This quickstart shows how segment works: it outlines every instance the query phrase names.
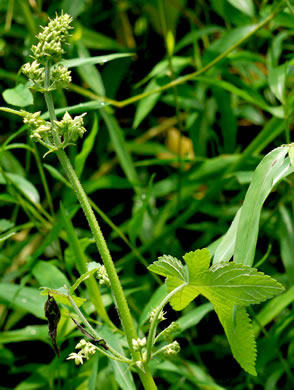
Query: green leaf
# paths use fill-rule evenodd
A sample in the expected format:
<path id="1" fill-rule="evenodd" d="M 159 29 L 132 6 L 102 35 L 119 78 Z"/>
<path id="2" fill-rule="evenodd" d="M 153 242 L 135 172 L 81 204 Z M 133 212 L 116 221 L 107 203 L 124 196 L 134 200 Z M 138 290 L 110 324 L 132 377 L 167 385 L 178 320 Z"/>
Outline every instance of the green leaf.
<path id="1" fill-rule="evenodd" d="M 159 256 L 159 260 L 155 262 L 148 267 L 149 270 L 159 275 L 167 277 L 174 277 L 184 283 L 187 279 L 187 275 L 185 270 L 181 261 L 174 257 L 169 255 L 164 255 L 160 257 Z"/>
<path id="2" fill-rule="evenodd" d="M 28 84 L 19 84 L 14 88 L 5 90 L 2 95 L 6 103 L 9 104 L 19 107 L 25 107 L 34 103 L 33 98 L 33 96 L 29 88 L 28 89 Z"/>
<path id="3" fill-rule="evenodd" d="M 0 219 L 0 233 L 2 233 L 14 227 L 15 226 L 13 222 L 6 219 Z"/>
<path id="4" fill-rule="evenodd" d="M 63 287 L 57 289 L 53 289 L 46 287 L 41 287 L 42 290 L 41 295 L 46 295 L 47 297 L 49 293 L 51 297 L 52 295 L 58 303 L 66 304 L 64 305 L 71 306 L 71 304 L 68 298 L 69 292 L 68 290 Z M 86 300 L 86 299 L 71 295 L 71 297 L 75 302 L 78 307 L 80 307 Z"/>
<path id="5" fill-rule="evenodd" d="M 189 278 L 193 278 L 195 276 L 199 273 L 205 271 L 209 268 L 211 257 L 209 252 L 208 249 L 204 248 L 205 249 L 199 249 L 193 252 L 189 252 L 184 255 L 183 258 L 185 261 L 188 267 L 189 273 Z"/>
<path id="6" fill-rule="evenodd" d="M 110 61 L 121 58 L 129 57 L 133 55 L 132 53 L 114 53 L 116 54 L 112 54 L 106 55 L 93 57 L 83 58 L 75 58 L 68 60 L 62 60 L 60 63 L 68 68 L 76 67 L 81 66 L 92 64 L 98 64 L 102 65 Z"/>
<path id="7" fill-rule="evenodd" d="M 290 147 L 286 146 L 284 147 L 280 147 L 275 149 L 265 156 L 254 172 L 253 178 L 245 197 L 244 204 L 243 204 L 237 231 L 235 248 L 234 253 L 234 262 L 251 266 L 253 264 L 257 239 L 258 235 L 261 210 L 265 201 L 275 184 L 288 175 L 293 171 L 289 159 L 285 157 Z"/>
<path id="8" fill-rule="evenodd" d="M 73 293 L 83 281 L 87 279 L 97 271 L 99 267 L 99 264 L 95 262 L 91 262 L 87 264 L 88 271 L 81 275 L 76 281 L 70 289 L 69 292 L 70 295 L 74 294 Z"/>
<path id="9" fill-rule="evenodd" d="M 70 284 L 68 280 L 64 274 L 54 265 L 46 261 L 38 261 L 38 262 L 34 267 L 32 271 L 33 274 L 36 279 L 41 286 L 46 286 L 50 288 L 57 288 L 62 287 L 65 285 L 70 286 Z"/>
<path id="10" fill-rule="evenodd" d="M 236 8 L 241 12 L 249 16 L 249 17 L 253 17 L 255 16 L 255 12 L 254 3 L 252 0 L 227 0 L 232 6 Z"/>
<path id="11" fill-rule="evenodd" d="M 233 305 L 224 306 L 219 307 L 217 303 L 214 307 L 220 321 L 225 331 L 227 337 L 234 357 L 243 369 L 252 375 L 257 375 L 255 370 L 256 350 L 256 345 L 252 325 L 249 317 L 244 307 L 237 306 L 236 316 L 235 320 L 232 314 L 233 312 Z"/>
<path id="12" fill-rule="evenodd" d="M 288 64 L 284 64 L 280 66 L 273 68 L 274 67 L 269 67 L 269 85 L 273 93 L 279 101 L 283 104 L 285 104 L 285 85 L 286 75 Z"/>
<path id="13" fill-rule="evenodd" d="M 213 261 L 214 265 L 216 263 L 229 261 L 232 257 L 234 252 L 236 237 L 239 222 L 241 210 L 243 208 L 240 208 L 236 214 L 230 227 L 226 233 L 221 239 L 215 251 Z"/>
<path id="14" fill-rule="evenodd" d="M 119 126 L 114 116 L 113 116 L 104 110 L 101 110 L 101 114 L 103 118 L 108 129 L 112 144 L 114 148 L 120 162 L 121 166 L 125 173 L 125 174 L 132 185 L 138 185 L 139 181 L 133 162 L 129 153 L 128 152 L 125 140 L 123 131 Z"/>
<path id="15" fill-rule="evenodd" d="M 35 203 L 39 203 L 40 199 L 39 194 L 35 187 L 29 181 L 23 177 L 17 174 L 5 172 L 5 177 L 1 172 L 0 175 L 0 184 L 7 184 L 11 182 L 13 184 L 17 187 L 19 191 L 23 193 L 28 199 Z M 7 178 L 9 180 L 6 180 L 6 176 Z"/>
<path id="16" fill-rule="evenodd" d="M 160 92 L 158 93 L 154 93 L 140 100 L 137 106 L 137 107 L 133 123 L 133 128 L 136 129 L 144 119 L 151 111 L 154 107 L 158 100 L 161 94 Z M 148 84 L 143 93 L 147 93 L 154 90 L 158 88 L 159 86 L 156 79 L 152 79 Z"/>
<path id="17" fill-rule="evenodd" d="M 33 340 L 36 341 L 43 340 L 41 341 L 47 342 L 49 341 L 48 334 L 48 326 L 46 325 L 30 325 L 21 329 L 6 331 L 2 331 L 0 334 L 0 342 L 1 344 L 17 342 Z"/>
<path id="18" fill-rule="evenodd" d="M 18 310 L 30 313 L 41 319 L 45 319 L 44 312 L 44 306 L 46 299 L 40 296 L 40 292 L 38 289 L 31 287 L 24 287 L 20 285 L 9 283 L 0 283 L 0 303 L 8 304 L 12 307 Z"/>
<path id="19" fill-rule="evenodd" d="M 110 363 L 115 376 L 116 380 L 120 387 L 124 390 L 135 390 L 136 388 L 132 375 L 131 370 L 128 369 L 128 365 L 124 363 L 118 362 L 110 359 Z M 123 350 L 124 342 L 118 334 L 113 332 L 110 328 L 104 325 L 103 327 L 99 329 L 99 334 L 104 340 L 105 338 L 106 343 L 116 350 L 116 351 L 125 356 L 124 349 Z"/>
<path id="20" fill-rule="evenodd" d="M 179 286 L 184 285 L 182 289 L 176 292 L 169 300 L 174 310 L 182 310 L 200 294 L 204 295 L 213 305 L 226 334 L 234 356 L 243 369 L 251 374 L 256 375 L 255 365 L 256 355 L 256 347 L 253 329 L 248 315 L 244 307 L 253 304 L 259 303 L 283 291 L 284 287 L 274 279 L 253 268 L 240 264 L 225 262 L 221 262 L 209 267 L 210 255 L 207 249 L 187 253 L 184 258 L 188 268 L 188 278 L 182 265 L 179 260 L 171 256 L 164 256 L 147 268 L 161 275 L 166 276 L 167 292 L 170 293 Z"/>
<path id="21" fill-rule="evenodd" d="M 220 307 L 223 304 L 241 305 L 246 306 L 252 304 L 256 304 L 264 301 L 271 297 L 280 293 L 285 289 L 282 285 L 272 278 L 253 268 L 240 264 L 224 262 L 211 266 L 209 270 L 201 273 L 190 276 L 190 284 L 202 294 L 207 297 L 210 301 L 217 302 Z"/>
<path id="22" fill-rule="evenodd" d="M 80 58 L 75 60 L 82 64 L 77 66 L 77 70 L 83 82 L 87 84 L 97 95 L 101 96 L 105 96 L 105 89 L 103 81 L 100 72 L 94 64 L 88 62 L 91 58 L 90 54 L 87 48 L 79 41 L 77 44 L 77 48 L 78 54 Z"/>
<path id="23" fill-rule="evenodd" d="M 68 180 L 61 174 L 59 170 L 52 166 L 47 164 L 43 164 L 43 165 L 48 171 L 53 178 L 59 181 L 67 186 L 67 187 L 72 188 Z"/>
<path id="24" fill-rule="evenodd" d="M 181 333 L 190 328 L 198 324 L 206 314 L 213 310 L 213 306 L 209 303 L 205 303 L 201 305 L 192 310 L 188 313 L 182 316 L 176 321 L 178 325 L 179 325 L 181 330 L 180 331 Z"/>

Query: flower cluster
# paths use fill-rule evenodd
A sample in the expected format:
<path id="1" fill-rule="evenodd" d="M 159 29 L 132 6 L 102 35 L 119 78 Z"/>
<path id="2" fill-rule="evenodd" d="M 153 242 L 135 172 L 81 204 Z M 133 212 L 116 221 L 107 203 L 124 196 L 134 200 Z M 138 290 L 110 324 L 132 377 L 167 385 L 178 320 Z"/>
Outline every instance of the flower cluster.
<path id="1" fill-rule="evenodd" d="M 98 267 L 96 275 L 96 277 L 99 281 L 100 286 L 101 285 L 105 285 L 104 284 L 109 287 L 110 287 L 110 281 L 106 270 L 104 265 L 99 264 Z"/>
<path id="2" fill-rule="evenodd" d="M 70 15 L 61 13 L 61 15 L 50 21 L 46 27 L 42 27 L 43 31 L 37 34 L 38 44 L 32 46 L 33 57 L 38 61 L 42 63 L 46 62 L 47 57 L 57 59 L 59 59 L 64 52 L 62 44 L 66 42 L 69 34 L 70 24 L 72 22 L 72 18 Z"/>
<path id="3" fill-rule="evenodd" d="M 86 112 L 79 116 L 75 116 L 73 119 L 67 111 L 64 115 L 62 120 L 60 121 L 55 120 L 54 123 L 55 124 L 55 128 L 59 136 L 63 139 L 63 143 L 67 145 L 77 140 L 79 136 L 81 138 L 86 131 L 84 127 L 83 118 L 86 114 Z"/>
<path id="4" fill-rule="evenodd" d="M 31 113 L 24 111 L 22 111 L 24 123 L 28 125 L 31 131 L 31 137 L 34 141 L 39 142 L 44 146 L 48 148 L 49 152 L 58 149 L 58 148 L 63 149 L 72 144 L 76 141 L 78 137 L 82 137 L 86 130 L 84 127 L 83 118 L 87 113 L 72 118 L 68 112 L 65 113 L 62 120 L 60 121 L 55 120 L 53 130 L 51 123 L 41 118 L 41 112 Z"/>
<path id="5" fill-rule="evenodd" d="M 159 322 L 166 320 L 166 317 L 163 316 L 167 313 L 162 310 L 161 310 L 157 319 L 158 323 Z M 155 310 L 154 308 L 150 314 L 150 322 L 153 322 L 154 320 L 155 315 L 157 310 L 157 308 L 155 308 Z"/>
<path id="6" fill-rule="evenodd" d="M 50 91 L 57 88 L 67 88 L 71 80 L 70 71 L 64 66 L 60 64 L 60 63 L 52 67 L 51 71 L 47 70 L 47 83 L 45 83 L 45 69 L 44 65 L 49 61 L 55 61 L 59 60 L 64 51 L 62 44 L 66 42 L 69 34 L 70 24 L 72 20 L 71 16 L 67 14 L 62 14 L 49 22 L 48 26 L 42 27 L 43 31 L 37 35 L 38 44 L 32 46 L 32 50 L 34 61 L 31 63 L 27 63 L 22 67 L 22 71 L 25 75 L 32 83 L 34 89 L 41 91 Z"/>
<path id="7" fill-rule="evenodd" d="M 77 353 L 71 353 L 67 359 L 65 360 L 71 360 L 71 359 L 75 360 L 75 365 L 83 364 L 83 359 L 84 359 L 88 360 L 90 356 L 95 354 L 97 349 L 92 343 L 85 341 L 87 340 L 82 339 L 76 346 L 75 348 L 81 350 Z"/>
<path id="8" fill-rule="evenodd" d="M 176 341 L 173 342 L 162 348 L 161 352 L 163 352 L 163 353 L 166 357 L 170 357 L 174 356 L 179 353 L 181 348 L 180 347 L 179 343 Z"/>
<path id="9" fill-rule="evenodd" d="M 171 342 L 174 338 L 174 335 L 180 331 L 181 329 L 179 325 L 175 322 L 172 322 L 170 325 L 161 332 L 160 336 L 164 337 L 164 338 L 167 342 Z"/>
<path id="10" fill-rule="evenodd" d="M 146 337 L 145 337 L 141 339 L 140 338 L 136 339 L 132 339 L 132 344 L 135 351 L 142 351 L 140 350 L 146 346 Z"/>

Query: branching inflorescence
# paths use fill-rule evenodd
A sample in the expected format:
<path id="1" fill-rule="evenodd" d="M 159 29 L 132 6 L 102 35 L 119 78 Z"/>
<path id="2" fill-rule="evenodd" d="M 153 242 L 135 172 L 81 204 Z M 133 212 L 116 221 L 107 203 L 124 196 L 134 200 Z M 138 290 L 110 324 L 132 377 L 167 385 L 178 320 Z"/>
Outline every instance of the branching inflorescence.
<path id="1" fill-rule="evenodd" d="M 24 64 L 21 70 L 27 77 L 31 83 L 31 88 L 45 94 L 58 88 L 67 88 L 71 81 L 70 71 L 63 65 L 59 62 L 64 52 L 63 46 L 67 41 L 71 27 L 72 18 L 67 14 L 62 14 L 49 22 L 48 26 L 42 28 L 44 30 L 37 35 L 38 43 L 32 46 L 32 54 L 33 62 Z M 24 123 L 28 125 L 31 131 L 31 138 L 35 141 L 39 142 L 44 146 L 49 149 L 49 153 L 61 148 L 63 149 L 70 145 L 74 144 L 78 137 L 82 137 L 86 130 L 84 127 L 83 118 L 85 114 L 72 118 L 68 112 L 65 113 L 62 120 L 58 121 L 53 117 L 50 122 L 43 120 L 40 112 L 34 113 L 23 112 L 24 119 Z"/>

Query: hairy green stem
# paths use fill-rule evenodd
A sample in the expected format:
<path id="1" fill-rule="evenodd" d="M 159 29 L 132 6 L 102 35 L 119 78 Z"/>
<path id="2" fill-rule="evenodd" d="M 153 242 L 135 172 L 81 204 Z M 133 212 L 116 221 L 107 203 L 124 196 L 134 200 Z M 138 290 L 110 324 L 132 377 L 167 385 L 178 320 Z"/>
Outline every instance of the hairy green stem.
<path id="1" fill-rule="evenodd" d="M 80 243 L 77 237 L 70 219 L 66 214 L 65 210 L 62 204 L 60 204 L 61 213 L 63 217 L 65 228 L 69 242 L 69 244 L 74 254 L 77 267 L 80 274 L 81 275 L 87 271 L 87 262 L 83 251 Z M 104 307 L 100 291 L 97 282 L 93 275 L 91 277 L 85 280 L 90 299 L 94 305 L 98 314 L 110 327 L 114 329 L 115 327 L 108 316 L 107 312 Z"/>
<path id="2" fill-rule="evenodd" d="M 53 101 L 51 93 L 48 91 L 44 93 L 52 127 L 53 135 L 57 147 L 56 154 L 77 197 L 83 210 L 93 235 L 111 284 L 112 291 L 114 295 L 122 326 L 125 333 L 133 361 L 140 361 L 141 357 L 139 352 L 135 351 L 132 344 L 132 339 L 137 339 L 137 335 L 131 314 L 119 279 L 111 256 L 105 240 L 97 220 L 92 209 L 87 196 L 66 154 L 63 149 L 59 148 L 60 144 L 59 138 L 54 129 L 54 121 L 56 118 Z M 138 373 L 145 390 L 156 390 L 157 388 L 148 367 L 144 365 L 144 370 L 138 369 Z M 45 88 L 49 86 L 50 70 L 50 64 L 48 60 L 45 69 Z"/>
<path id="3" fill-rule="evenodd" d="M 146 350 L 147 348 L 146 357 L 146 362 L 147 362 L 151 359 L 152 353 L 152 348 L 154 344 L 157 325 L 158 323 L 158 318 L 162 309 L 163 309 L 165 305 L 169 302 L 170 298 L 185 287 L 189 283 L 185 282 L 176 288 L 165 297 L 160 304 L 156 309 L 153 319 L 151 323 L 147 340 Z"/>

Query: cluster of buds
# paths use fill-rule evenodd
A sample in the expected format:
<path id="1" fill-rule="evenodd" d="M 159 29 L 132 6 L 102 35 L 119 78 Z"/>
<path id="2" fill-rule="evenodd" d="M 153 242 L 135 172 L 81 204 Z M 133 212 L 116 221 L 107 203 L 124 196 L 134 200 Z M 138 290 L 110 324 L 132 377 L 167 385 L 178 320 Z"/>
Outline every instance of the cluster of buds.
<path id="1" fill-rule="evenodd" d="M 135 351 L 141 351 L 146 345 L 146 337 L 145 337 L 141 339 L 140 338 L 136 339 L 132 339 L 132 344 Z"/>
<path id="2" fill-rule="evenodd" d="M 96 277 L 99 281 L 99 284 L 102 285 L 107 285 L 105 286 L 110 287 L 110 281 L 106 270 L 104 265 L 98 264 L 97 273 L 96 272 Z"/>
<path id="3" fill-rule="evenodd" d="M 167 345 L 161 349 L 161 351 L 166 357 L 170 357 L 174 356 L 179 353 L 181 348 L 180 347 L 179 343 L 176 341 L 175 341 L 170 344 Z"/>
<path id="4" fill-rule="evenodd" d="M 160 322 L 166 320 L 166 317 L 163 316 L 167 313 L 162 310 L 161 310 L 158 316 L 157 321 Z M 150 322 L 153 322 L 154 321 L 157 309 L 156 307 L 155 310 L 154 308 L 150 314 Z"/>
<path id="5" fill-rule="evenodd" d="M 45 69 L 44 65 L 50 61 L 58 61 L 64 52 L 62 45 L 66 42 L 69 34 L 70 24 L 72 20 L 71 16 L 67 14 L 62 14 L 49 22 L 48 26 L 42 27 L 43 31 L 37 35 L 38 44 L 32 46 L 32 50 L 34 61 L 23 65 L 22 71 L 31 82 L 34 89 L 41 91 L 49 91 L 58 88 L 66 88 L 71 81 L 70 71 L 60 63 L 52 67 L 51 71 L 47 70 L 47 77 L 45 77 Z"/>
<path id="6" fill-rule="evenodd" d="M 82 339 L 76 346 L 75 348 L 81 350 L 77 353 L 71 353 L 69 356 L 66 360 L 70 360 L 72 359 L 74 360 L 76 365 L 83 364 L 84 359 L 89 360 L 90 356 L 95 354 L 97 349 L 92 343 L 85 341 L 87 340 Z"/>
<path id="7" fill-rule="evenodd" d="M 160 337 L 164 337 L 164 338 L 167 342 L 171 342 L 174 338 L 175 334 L 180 332 L 181 328 L 180 327 L 176 322 L 172 322 L 171 324 L 160 333 Z"/>
<path id="8" fill-rule="evenodd" d="M 27 124 L 31 131 L 31 139 L 42 144 L 49 149 L 48 153 L 59 148 L 63 149 L 68 146 L 73 144 L 77 139 L 78 137 L 82 137 L 86 130 L 84 127 L 83 118 L 86 114 L 85 113 L 79 116 L 72 117 L 66 112 L 60 121 L 55 120 L 53 128 L 50 122 L 44 120 L 41 116 L 41 112 L 31 113 L 22 110 L 24 124 Z"/>

